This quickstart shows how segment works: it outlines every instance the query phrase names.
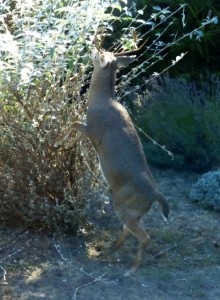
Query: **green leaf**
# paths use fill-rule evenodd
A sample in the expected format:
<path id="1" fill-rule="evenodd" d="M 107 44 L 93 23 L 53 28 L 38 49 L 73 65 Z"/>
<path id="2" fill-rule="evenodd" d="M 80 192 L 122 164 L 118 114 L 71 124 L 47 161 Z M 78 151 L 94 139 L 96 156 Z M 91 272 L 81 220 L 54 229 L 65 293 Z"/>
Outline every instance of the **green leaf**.
<path id="1" fill-rule="evenodd" d="M 53 48 L 50 48 L 50 55 L 51 59 L 54 59 L 55 53 L 55 47 L 51 47 Z"/>
<path id="2" fill-rule="evenodd" d="M 138 10 L 137 13 L 143 15 L 144 13 L 145 12 L 141 9 L 142 10 Z"/>
<path id="3" fill-rule="evenodd" d="M 121 13 L 122 9 L 121 5 L 117 4 L 111 4 L 110 7 L 114 8 L 112 9 L 118 9 Z"/>
<path id="4" fill-rule="evenodd" d="M 153 6 L 152 8 L 155 10 L 160 11 L 162 10 L 160 6 Z"/>
<path id="5" fill-rule="evenodd" d="M 139 23 L 145 24 L 145 21 L 141 19 L 137 19 L 136 22 Z"/>
<path id="6" fill-rule="evenodd" d="M 214 17 L 213 17 L 212 21 L 214 24 L 218 24 L 218 17 L 216 16 Z"/>
<path id="7" fill-rule="evenodd" d="M 111 31 L 112 33 L 114 30 L 113 26 L 109 24 L 108 26 L 107 24 L 107 29 Z"/>
<path id="8" fill-rule="evenodd" d="M 62 7 L 55 10 L 56 13 L 68 12 L 70 9 L 70 7 L 66 6 L 67 7 Z"/>
<path id="9" fill-rule="evenodd" d="M 163 14 L 170 14 L 172 12 L 166 9 L 164 9 L 162 10 Z"/>
<path id="10" fill-rule="evenodd" d="M 155 26 L 155 22 L 151 21 L 147 21 L 149 22 L 145 22 L 146 25 Z"/>
<path id="11" fill-rule="evenodd" d="M 130 21 L 134 19 L 131 17 L 122 17 L 124 18 L 119 18 L 124 21 Z"/>

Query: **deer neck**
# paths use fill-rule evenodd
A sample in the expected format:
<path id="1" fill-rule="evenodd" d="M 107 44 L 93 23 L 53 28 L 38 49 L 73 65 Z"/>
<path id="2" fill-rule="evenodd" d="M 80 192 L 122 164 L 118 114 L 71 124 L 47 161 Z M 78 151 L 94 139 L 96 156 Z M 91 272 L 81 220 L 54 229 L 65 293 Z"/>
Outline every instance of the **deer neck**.
<path id="1" fill-rule="evenodd" d="M 115 70 L 110 70 L 106 68 L 105 68 L 101 70 L 94 70 L 91 80 L 89 91 L 89 105 L 94 104 L 105 104 L 108 102 L 112 101 L 115 97 Z"/>

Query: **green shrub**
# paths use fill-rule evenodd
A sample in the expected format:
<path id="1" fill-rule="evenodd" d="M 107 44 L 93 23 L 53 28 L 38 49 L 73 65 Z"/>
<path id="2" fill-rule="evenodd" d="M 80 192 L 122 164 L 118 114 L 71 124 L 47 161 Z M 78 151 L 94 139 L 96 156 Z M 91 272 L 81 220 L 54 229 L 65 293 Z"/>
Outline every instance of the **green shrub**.
<path id="1" fill-rule="evenodd" d="M 220 170 L 209 172 L 207 173 L 202 175 L 196 183 L 194 184 L 190 193 L 190 198 L 194 201 L 199 203 L 203 206 L 207 208 L 212 208 L 218 211 L 220 211 Z"/>
<path id="2" fill-rule="evenodd" d="M 98 23 L 106 22 L 110 16 L 105 13 L 107 5 L 100 1 L 91 2 L 83 1 L 66 1 L 66 7 L 62 0 L 36 2 L 23 1 L 7 1 L 0 4 L 1 17 L 0 22 L 0 221 L 14 225 L 25 224 L 31 227 L 35 227 L 70 230 L 75 233 L 86 224 L 83 210 L 85 198 L 94 180 L 88 171 L 88 167 L 94 174 L 98 172 L 95 162 L 96 157 L 92 147 L 86 140 L 80 142 L 71 150 L 55 149 L 53 145 L 77 117 L 83 119 L 87 95 L 80 94 L 89 66 L 89 55 L 88 50 L 91 46 L 95 29 Z"/>
<path id="3" fill-rule="evenodd" d="M 198 171 L 210 170 L 210 167 L 220 164 L 220 80 L 212 75 L 209 82 L 201 81 L 196 87 L 195 83 L 189 83 L 182 79 L 175 78 L 173 79 L 168 76 L 164 76 L 161 80 L 153 80 L 145 94 L 137 100 L 136 121 L 141 128 L 160 144 L 163 145 L 174 154 L 174 160 L 163 151 L 148 141 L 144 142 L 147 159 L 156 165 L 184 169 L 188 169 Z"/>

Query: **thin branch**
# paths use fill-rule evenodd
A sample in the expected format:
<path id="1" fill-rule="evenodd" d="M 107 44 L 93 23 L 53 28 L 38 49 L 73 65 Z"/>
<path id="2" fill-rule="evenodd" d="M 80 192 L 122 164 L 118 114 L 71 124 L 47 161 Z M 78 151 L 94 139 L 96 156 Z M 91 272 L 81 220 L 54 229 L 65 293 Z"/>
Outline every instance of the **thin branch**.
<path id="1" fill-rule="evenodd" d="M 170 151 L 165 148 L 166 147 L 161 145 L 153 139 L 145 132 L 139 127 L 136 125 L 135 126 L 138 130 L 139 131 L 146 137 L 154 144 L 160 148 L 164 151 L 167 152 L 168 155 L 171 156 L 172 160 L 174 159 L 174 154 Z"/>
<path id="2" fill-rule="evenodd" d="M 7 283 L 6 277 L 7 273 L 6 270 L 1 266 L 0 267 L 3 271 L 3 281 L 6 285 Z"/>
<path id="3" fill-rule="evenodd" d="M 86 272 L 83 268 L 84 267 L 76 267 L 76 266 L 72 264 L 72 262 L 67 259 L 63 254 L 61 250 L 61 248 L 59 244 L 55 244 L 54 246 L 57 252 L 60 256 L 60 257 L 63 261 L 88 277 L 92 279 L 89 283 L 84 284 L 80 286 L 75 289 L 74 294 L 72 298 L 72 299 L 76 300 L 77 298 L 77 292 L 82 288 L 90 285 L 95 282 L 102 282 L 108 284 L 117 284 L 117 282 L 115 281 L 107 281 L 107 279 L 106 278 L 102 278 L 109 272 L 104 273 L 101 275 L 97 277 L 96 277 L 91 273 Z"/>
<path id="4" fill-rule="evenodd" d="M 74 294 L 72 298 L 73 300 L 77 300 L 77 293 L 79 290 L 92 284 L 99 281 L 102 282 L 104 281 L 105 283 L 105 279 L 102 279 L 107 273 L 108 272 L 104 273 L 98 277 L 93 279 L 93 280 L 87 283 L 77 287 L 74 292 Z"/>
<path id="5" fill-rule="evenodd" d="M 25 231 L 25 232 L 16 238 L 12 240 L 6 245 L 4 245 L 4 246 L 0 248 L 0 252 L 1 252 L 5 249 L 9 248 L 10 247 L 14 244 L 24 236 L 28 234 L 29 231 Z"/>
<path id="6" fill-rule="evenodd" d="M 171 250 L 175 249 L 177 246 L 176 242 L 175 244 L 172 245 L 161 251 L 155 255 L 154 254 L 154 258 L 157 258 L 162 255 L 170 251 Z"/>
<path id="7" fill-rule="evenodd" d="M 0 258 L 0 262 L 7 260 L 7 259 L 13 257 L 11 256 L 15 256 L 15 255 L 23 250 L 24 250 L 24 246 L 23 248 L 17 250 L 11 254 L 10 254 L 7 256 L 1 259 Z"/>
<path id="8" fill-rule="evenodd" d="M 10 91 L 13 95 L 14 96 L 16 101 L 21 105 L 31 121 L 33 118 L 33 116 L 31 112 L 28 108 L 27 106 L 24 102 L 23 96 L 20 95 L 18 91 L 13 89 L 12 87 L 10 90 Z"/>

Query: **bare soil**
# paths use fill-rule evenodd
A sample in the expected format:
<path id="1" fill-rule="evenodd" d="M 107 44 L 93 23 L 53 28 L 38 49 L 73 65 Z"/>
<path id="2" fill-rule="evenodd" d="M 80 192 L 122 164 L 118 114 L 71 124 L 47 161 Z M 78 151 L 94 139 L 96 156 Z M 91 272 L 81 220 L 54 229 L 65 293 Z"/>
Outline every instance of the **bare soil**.
<path id="1" fill-rule="evenodd" d="M 171 210 L 169 223 L 167 225 L 162 218 L 160 210 L 156 204 L 144 218 L 143 222 L 152 239 L 146 251 L 142 267 L 134 276 L 125 277 L 124 273 L 128 270 L 137 251 L 137 242 L 131 237 L 120 250 L 107 260 L 98 256 L 99 250 L 118 234 L 121 226 L 110 205 L 104 216 L 97 215 L 97 202 L 91 207 L 90 216 L 95 222 L 94 229 L 84 233 L 79 238 L 68 235 L 32 231 L 21 228 L 10 228 L 0 227 L 0 300 L 41 300 L 68 300 L 72 299 L 85 300 L 131 300 L 146 299 L 153 300 L 202 299 L 220 300 L 220 213 L 206 210 L 190 202 L 189 195 L 192 183 L 196 181 L 198 175 L 190 173 L 180 173 L 172 171 L 155 171 L 154 174 L 162 190 L 169 202 Z"/>

